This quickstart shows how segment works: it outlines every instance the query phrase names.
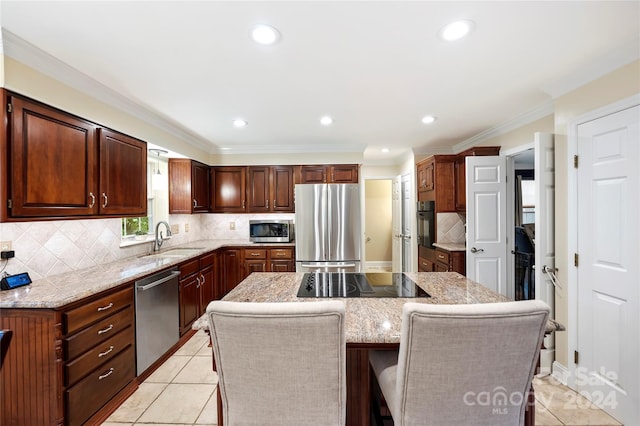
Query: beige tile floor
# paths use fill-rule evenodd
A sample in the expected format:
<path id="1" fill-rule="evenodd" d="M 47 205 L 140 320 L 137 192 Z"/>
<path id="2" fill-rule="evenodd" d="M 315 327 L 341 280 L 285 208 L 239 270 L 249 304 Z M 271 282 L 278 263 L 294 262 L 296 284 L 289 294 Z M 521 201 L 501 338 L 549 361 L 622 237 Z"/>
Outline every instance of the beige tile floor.
<path id="1" fill-rule="evenodd" d="M 143 383 L 130 398 L 109 417 L 103 426 L 144 426 L 213 425 L 217 423 L 216 391 L 217 385 L 217 374 L 212 371 L 211 350 L 208 346 L 208 336 L 202 332 L 198 332 Z M 536 394 L 536 425 L 565 425 L 582 426 L 587 425 L 610 426 L 621 426 L 613 418 L 549 376 L 534 379 L 534 387 Z"/>

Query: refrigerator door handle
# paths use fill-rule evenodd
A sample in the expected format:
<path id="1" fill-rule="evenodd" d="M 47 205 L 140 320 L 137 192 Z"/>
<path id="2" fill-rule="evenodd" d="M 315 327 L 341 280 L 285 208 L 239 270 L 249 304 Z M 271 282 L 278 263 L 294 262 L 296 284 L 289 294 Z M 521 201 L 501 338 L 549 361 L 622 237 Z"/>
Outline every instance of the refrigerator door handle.
<path id="1" fill-rule="evenodd" d="M 334 263 L 336 264 L 328 263 L 324 263 L 324 262 L 320 264 L 316 263 L 301 263 L 301 266 L 306 267 L 320 267 L 318 266 L 327 267 L 337 267 L 344 268 L 353 267 L 357 266 L 353 263 Z"/>

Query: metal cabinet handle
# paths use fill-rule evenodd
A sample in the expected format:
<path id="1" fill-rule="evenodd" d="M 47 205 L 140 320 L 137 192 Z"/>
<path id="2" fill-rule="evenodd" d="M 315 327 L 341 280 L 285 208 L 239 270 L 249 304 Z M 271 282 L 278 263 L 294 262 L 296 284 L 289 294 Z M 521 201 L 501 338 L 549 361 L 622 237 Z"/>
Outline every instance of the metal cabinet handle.
<path id="1" fill-rule="evenodd" d="M 478 249 L 474 247 L 473 247 L 470 249 L 471 253 L 479 253 L 484 251 L 484 249 Z"/>
<path id="2" fill-rule="evenodd" d="M 269 201 L 267 198 L 266 203 L 266 209 L 269 209 Z"/>
<path id="3" fill-rule="evenodd" d="M 108 196 L 103 191 L 102 196 L 104 198 L 104 202 L 102 206 L 104 208 L 106 208 L 108 204 Z"/>
<path id="4" fill-rule="evenodd" d="M 100 312 L 105 311 L 113 307 L 114 306 L 113 302 L 110 302 L 108 305 L 100 307 L 97 308 L 97 311 Z"/>
<path id="5" fill-rule="evenodd" d="M 260 255 L 259 253 L 251 253 L 251 256 L 256 256 L 256 257 Z"/>
<path id="6" fill-rule="evenodd" d="M 438 254 L 438 258 L 440 259 L 444 259 L 446 257 L 443 255 Z"/>
<path id="7" fill-rule="evenodd" d="M 201 286 L 205 284 L 206 283 L 206 279 L 204 275 L 202 273 L 201 276 L 202 280 L 201 282 Z"/>
<path id="8" fill-rule="evenodd" d="M 89 196 L 91 199 L 91 201 L 89 205 L 89 208 L 93 208 L 95 205 L 96 199 L 95 195 L 91 192 L 90 191 Z"/>
<path id="9" fill-rule="evenodd" d="M 99 376 L 98 379 L 101 380 L 109 376 L 114 372 L 114 368 L 110 368 L 108 372 Z"/>
<path id="10" fill-rule="evenodd" d="M 99 353 L 98 356 L 100 358 L 107 355 L 113 351 L 114 350 L 114 346 L 110 346 L 109 349 L 108 349 L 104 352 Z"/>
<path id="11" fill-rule="evenodd" d="M 245 200 L 243 200 L 242 203 L 242 209 L 245 209 Z"/>
<path id="12" fill-rule="evenodd" d="M 275 198 L 273 201 L 272 208 L 276 208 L 277 207 L 276 200 Z"/>
<path id="13" fill-rule="evenodd" d="M 195 199 L 193 199 L 193 207 L 196 208 L 197 206 L 197 200 Z"/>
<path id="14" fill-rule="evenodd" d="M 199 288 L 201 285 L 200 277 L 198 277 L 200 276 L 196 277 L 197 283 L 196 287 Z"/>
<path id="15" fill-rule="evenodd" d="M 114 328 L 113 324 L 110 324 L 107 328 L 100 330 L 96 333 L 99 335 L 106 333 L 110 331 Z"/>

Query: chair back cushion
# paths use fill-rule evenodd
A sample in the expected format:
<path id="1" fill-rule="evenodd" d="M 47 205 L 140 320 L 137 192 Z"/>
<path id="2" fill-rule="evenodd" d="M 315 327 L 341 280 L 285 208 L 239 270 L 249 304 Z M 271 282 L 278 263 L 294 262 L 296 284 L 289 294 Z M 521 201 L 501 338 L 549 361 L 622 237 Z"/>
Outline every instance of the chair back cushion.
<path id="1" fill-rule="evenodd" d="M 529 301 L 467 305 L 439 305 L 411 303 L 404 304 L 400 348 L 398 357 L 395 406 L 391 409 L 397 425 L 514 425 L 523 424 L 526 404 L 540 349 L 549 312 L 548 306 L 540 301 Z"/>
<path id="2" fill-rule="evenodd" d="M 324 301 L 280 303 L 249 303 L 214 301 L 208 305 L 207 311 L 222 401 L 225 426 L 244 425 L 294 425 L 299 426 L 344 425 L 346 409 L 346 349 L 344 319 L 345 305 L 339 301 Z"/>

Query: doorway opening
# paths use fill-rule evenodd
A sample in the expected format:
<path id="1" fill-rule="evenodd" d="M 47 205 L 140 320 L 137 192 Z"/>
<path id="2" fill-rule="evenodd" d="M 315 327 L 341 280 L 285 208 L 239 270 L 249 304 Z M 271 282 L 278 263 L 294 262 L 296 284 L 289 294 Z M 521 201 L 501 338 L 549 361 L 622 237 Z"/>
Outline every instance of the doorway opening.
<path id="1" fill-rule="evenodd" d="M 365 233 L 364 267 L 365 271 L 392 271 L 393 235 L 393 199 L 392 195 L 393 185 L 393 179 L 372 179 L 364 180 L 365 191 L 364 199 Z"/>

